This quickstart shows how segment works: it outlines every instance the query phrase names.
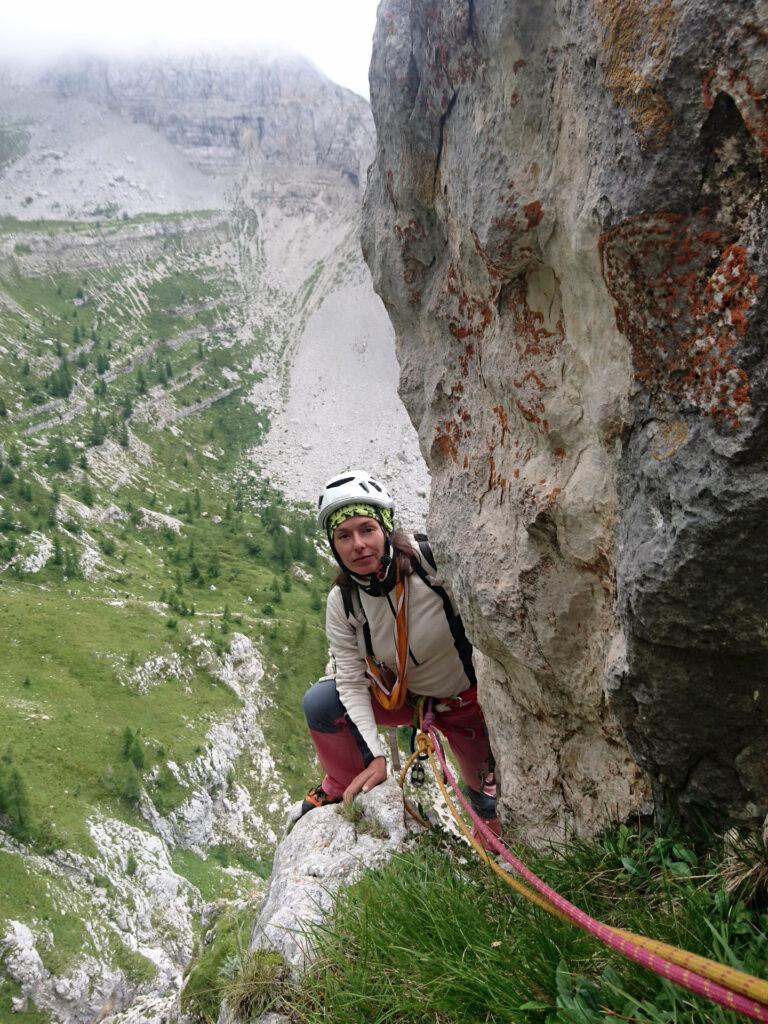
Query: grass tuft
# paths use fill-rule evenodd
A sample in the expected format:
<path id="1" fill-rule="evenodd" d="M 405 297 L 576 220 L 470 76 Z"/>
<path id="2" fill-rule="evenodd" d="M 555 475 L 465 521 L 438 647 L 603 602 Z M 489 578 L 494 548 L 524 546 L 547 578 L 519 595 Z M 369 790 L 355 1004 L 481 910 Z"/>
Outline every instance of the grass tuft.
<path id="1" fill-rule="evenodd" d="M 225 1001 L 237 1021 L 247 1022 L 270 1010 L 277 1005 L 280 998 L 278 989 L 286 976 L 286 966 L 280 954 L 271 950 L 257 950 L 246 957 L 235 974 L 224 983 L 222 990 Z"/>
<path id="2" fill-rule="evenodd" d="M 379 820 L 367 814 L 361 804 L 355 800 L 348 802 L 343 802 L 337 806 L 337 813 L 354 826 L 357 833 L 370 835 L 374 838 L 386 839 L 390 837 L 389 833 Z"/>

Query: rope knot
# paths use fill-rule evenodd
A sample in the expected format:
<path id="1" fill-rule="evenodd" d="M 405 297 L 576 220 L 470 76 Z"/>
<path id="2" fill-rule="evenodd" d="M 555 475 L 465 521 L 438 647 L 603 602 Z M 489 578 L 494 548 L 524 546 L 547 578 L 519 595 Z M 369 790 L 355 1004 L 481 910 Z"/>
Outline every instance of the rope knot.
<path id="1" fill-rule="evenodd" d="M 427 734 L 420 732 L 416 738 L 416 746 L 418 754 L 428 754 L 434 751 L 434 745 L 431 739 Z"/>

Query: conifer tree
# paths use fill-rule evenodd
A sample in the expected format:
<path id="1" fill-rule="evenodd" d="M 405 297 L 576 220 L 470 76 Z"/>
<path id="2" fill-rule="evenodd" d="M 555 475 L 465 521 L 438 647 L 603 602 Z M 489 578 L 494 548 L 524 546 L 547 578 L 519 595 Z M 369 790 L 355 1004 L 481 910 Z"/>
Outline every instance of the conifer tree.
<path id="1" fill-rule="evenodd" d="M 63 472 L 67 471 L 71 467 L 72 461 L 71 453 L 68 447 L 60 437 L 53 452 L 53 461 L 56 468 Z"/>
<path id="2" fill-rule="evenodd" d="M 10 830 L 12 834 L 21 839 L 29 837 L 32 823 L 32 817 L 26 783 L 18 768 L 13 767 L 11 770 L 4 788 L 4 812 L 10 820 L 11 826 Z"/>
<path id="3" fill-rule="evenodd" d="M 127 725 L 123 731 L 121 753 L 123 758 L 127 760 L 129 756 L 134 737 L 133 730 Z"/>
<path id="4" fill-rule="evenodd" d="M 102 444 L 107 434 L 107 427 L 103 419 L 97 410 L 93 416 L 90 434 L 87 443 L 89 447 L 96 447 Z"/>
<path id="5" fill-rule="evenodd" d="M 83 503 L 89 507 L 93 506 L 95 499 L 95 495 L 89 479 L 85 477 L 81 485 L 79 493 L 80 499 Z"/>
<path id="6" fill-rule="evenodd" d="M 272 550 L 274 562 L 282 569 L 287 568 L 291 561 L 287 537 L 283 529 L 279 528 L 277 532 L 273 535 Z"/>
<path id="7" fill-rule="evenodd" d="M 72 547 L 67 547 L 64 557 L 64 566 L 63 570 L 65 578 L 75 578 L 80 574 L 79 565 L 75 551 Z"/>
<path id="8" fill-rule="evenodd" d="M 133 805 L 138 803 L 140 799 L 142 791 L 141 775 L 135 765 L 130 761 L 124 766 L 120 788 L 120 794 L 129 804 Z"/>

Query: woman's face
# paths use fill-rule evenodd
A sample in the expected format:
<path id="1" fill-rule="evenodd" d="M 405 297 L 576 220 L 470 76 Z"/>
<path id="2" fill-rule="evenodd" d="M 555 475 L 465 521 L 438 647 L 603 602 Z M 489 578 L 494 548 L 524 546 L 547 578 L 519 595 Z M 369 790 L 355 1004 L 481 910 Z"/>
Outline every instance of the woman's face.
<path id="1" fill-rule="evenodd" d="M 369 575 L 378 571 L 385 546 L 385 537 L 383 529 L 376 519 L 364 516 L 354 516 L 344 521 L 334 530 L 333 539 L 335 550 L 347 570 L 357 575 Z"/>

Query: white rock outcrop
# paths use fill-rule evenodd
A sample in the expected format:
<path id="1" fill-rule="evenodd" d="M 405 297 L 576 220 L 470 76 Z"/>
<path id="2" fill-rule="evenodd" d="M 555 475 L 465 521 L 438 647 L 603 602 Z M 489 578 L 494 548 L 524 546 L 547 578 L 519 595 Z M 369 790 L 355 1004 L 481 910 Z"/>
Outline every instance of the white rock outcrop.
<path id="1" fill-rule="evenodd" d="M 364 815 L 356 825 L 341 814 L 339 804 L 313 810 L 298 820 L 289 834 L 277 848 L 268 889 L 252 935 L 251 950 L 273 948 L 280 952 L 294 973 L 299 973 L 313 960 L 309 929 L 324 919 L 332 905 L 334 895 L 340 887 L 352 884 L 364 869 L 380 867 L 404 846 L 407 834 L 402 792 L 393 779 L 356 798 Z"/>

